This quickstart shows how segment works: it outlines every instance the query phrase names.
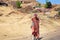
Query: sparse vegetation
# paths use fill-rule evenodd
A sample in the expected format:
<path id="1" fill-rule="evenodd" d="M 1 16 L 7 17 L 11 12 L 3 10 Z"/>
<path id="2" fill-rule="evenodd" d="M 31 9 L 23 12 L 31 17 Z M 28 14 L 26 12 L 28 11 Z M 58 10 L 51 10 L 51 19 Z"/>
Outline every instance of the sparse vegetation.
<path id="1" fill-rule="evenodd" d="M 22 2 L 20 1 L 16 1 L 17 8 L 21 8 L 21 6 Z"/>
<path id="2" fill-rule="evenodd" d="M 41 7 L 41 3 L 38 2 L 38 6 Z"/>

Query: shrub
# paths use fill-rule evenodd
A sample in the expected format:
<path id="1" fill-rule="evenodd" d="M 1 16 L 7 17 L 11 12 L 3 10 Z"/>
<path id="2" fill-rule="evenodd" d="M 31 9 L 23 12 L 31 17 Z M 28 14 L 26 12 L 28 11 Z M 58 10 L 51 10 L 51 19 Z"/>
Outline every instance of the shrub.
<path id="1" fill-rule="evenodd" d="M 46 8 L 52 8 L 52 6 L 51 2 L 46 2 L 45 7 Z"/>
<path id="2" fill-rule="evenodd" d="M 58 13 L 59 17 L 60 15 L 60 10 Z"/>
<path id="3" fill-rule="evenodd" d="M 16 1 L 17 8 L 21 8 L 21 6 L 22 2 L 20 1 Z"/>
<path id="4" fill-rule="evenodd" d="M 60 11 L 60 6 L 59 8 L 55 8 L 55 11 Z"/>

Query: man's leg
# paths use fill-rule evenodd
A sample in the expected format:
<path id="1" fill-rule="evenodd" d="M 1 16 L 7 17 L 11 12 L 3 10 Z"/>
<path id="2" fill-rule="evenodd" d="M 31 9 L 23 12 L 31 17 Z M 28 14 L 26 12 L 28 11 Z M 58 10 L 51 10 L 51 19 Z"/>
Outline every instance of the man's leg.
<path id="1" fill-rule="evenodd" d="M 40 38 L 37 38 L 37 40 L 40 40 Z"/>
<path id="2" fill-rule="evenodd" d="M 37 40 L 35 36 L 32 36 L 32 40 Z"/>
<path id="3" fill-rule="evenodd" d="M 37 40 L 40 40 L 39 35 L 39 33 L 37 33 Z"/>

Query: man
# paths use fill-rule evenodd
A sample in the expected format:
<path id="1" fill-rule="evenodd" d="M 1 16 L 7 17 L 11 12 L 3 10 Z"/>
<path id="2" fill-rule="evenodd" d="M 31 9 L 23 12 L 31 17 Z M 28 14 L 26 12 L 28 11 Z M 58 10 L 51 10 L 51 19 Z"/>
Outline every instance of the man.
<path id="1" fill-rule="evenodd" d="M 32 19 L 32 27 L 31 25 L 32 30 L 32 34 L 34 37 L 34 39 L 32 40 L 39 40 L 39 17 L 38 19 L 37 14 L 34 14 L 34 17 Z"/>

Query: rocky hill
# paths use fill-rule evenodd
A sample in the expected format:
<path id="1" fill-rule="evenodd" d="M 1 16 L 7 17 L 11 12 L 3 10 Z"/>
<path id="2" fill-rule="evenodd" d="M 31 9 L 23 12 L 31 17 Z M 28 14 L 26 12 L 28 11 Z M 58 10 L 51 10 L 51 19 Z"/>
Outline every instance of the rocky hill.
<path id="1" fill-rule="evenodd" d="M 23 8 L 20 9 L 12 7 L 12 5 L 11 6 L 0 6 L 0 14 L 1 16 L 0 16 L 0 40 L 31 40 L 32 35 L 31 34 L 32 31 L 31 31 L 31 28 L 30 28 L 32 23 L 31 21 L 32 17 L 33 17 L 34 13 L 29 10 L 32 10 L 33 8 L 31 8 L 36 2 L 32 2 L 36 0 L 26 0 L 29 1 L 29 2 L 32 1 L 31 3 L 25 4 L 23 3 L 22 7 L 23 6 Z M 47 17 L 48 15 L 43 15 L 44 12 L 39 12 L 37 14 L 40 20 L 40 24 L 39 25 L 40 25 L 40 36 L 43 37 L 49 35 L 49 33 L 53 33 L 53 32 L 56 32 L 59 29 L 60 30 L 59 28 L 60 28 L 60 19 L 49 18 Z M 49 11 L 52 17 L 52 15 L 55 15 L 55 13 L 57 13 L 57 11 L 55 11 L 55 8 L 57 9 L 57 8 L 59 8 L 59 5 L 56 6 L 54 6 L 54 9 L 52 8 L 51 11 Z M 2 0 L 2 1 L 4 1 L 4 2 L 11 2 L 11 1 L 16 1 L 16 0 Z M 27 11 L 30 11 L 30 13 L 27 13 Z M 24 7 L 24 4 L 26 7 Z M 23 13 L 22 11 L 24 11 Z M 24 1 L 24 0 L 21 0 Z M 1 0 L 0 0 L 1 1 Z M 26 2 L 26 1 L 25 1 Z M 52 10 L 53 9 L 53 10 Z"/>
<path id="2" fill-rule="evenodd" d="M 0 2 L 6 2 L 17 1 L 17 0 L 0 0 Z M 36 0 L 18 0 L 20 1 L 26 2 L 24 1 L 29 2 L 36 2 Z"/>

